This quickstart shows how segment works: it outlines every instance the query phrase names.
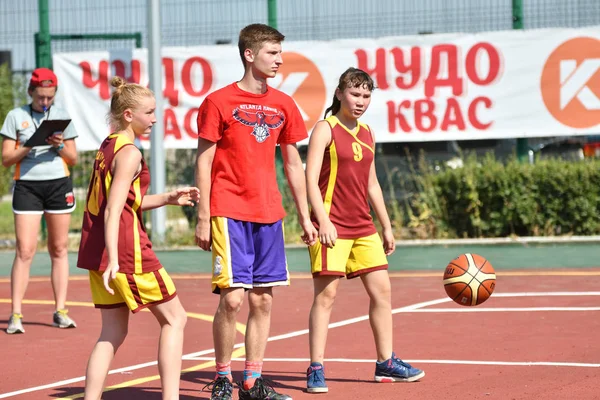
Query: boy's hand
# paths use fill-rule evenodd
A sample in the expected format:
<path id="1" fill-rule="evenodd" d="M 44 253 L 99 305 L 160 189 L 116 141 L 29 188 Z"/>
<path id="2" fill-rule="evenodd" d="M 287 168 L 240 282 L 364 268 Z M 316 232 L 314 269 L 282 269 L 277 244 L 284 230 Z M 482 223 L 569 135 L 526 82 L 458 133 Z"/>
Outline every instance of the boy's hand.
<path id="1" fill-rule="evenodd" d="M 201 219 L 199 218 L 196 226 L 195 235 L 195 240 L 197 245 L 202 249 L 206 251 L 211 250 L 211 224 L 210 219 Z"/>
<path id="2" fill-rule="evenodd" d="M 308 218 L 300 223 L 304 232 L 301 237 L 302 241 L 306 244 L 310 246 L 316 242 L 318 235 L 318 233 L 311 220 Z"/>

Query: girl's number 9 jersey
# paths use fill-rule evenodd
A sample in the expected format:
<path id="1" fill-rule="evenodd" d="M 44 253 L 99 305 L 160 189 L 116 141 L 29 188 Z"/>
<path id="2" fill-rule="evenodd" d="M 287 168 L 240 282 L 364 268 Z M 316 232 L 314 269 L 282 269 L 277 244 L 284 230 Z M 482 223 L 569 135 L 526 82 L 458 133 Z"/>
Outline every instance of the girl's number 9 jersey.
<path id="1" fill-rule="evenodd" d="M 370 169 L 374 159 L 374 142 L 371 131 L 367 125 L 359 122 L 354 130 L 350 130 L 340 123 L 337 117 L 331 116 L 326 119 L 331 128 L 331 144 L 326 148 L 319 178 L 319 186 L 327 214 L 336 228 L 339 238 L 350 239 L 365 237 L 377 232 L 371 216 L 368 200 L 368 186 Z M 312 215 L 313 223 L 317 224 L 316 218 Z"/>

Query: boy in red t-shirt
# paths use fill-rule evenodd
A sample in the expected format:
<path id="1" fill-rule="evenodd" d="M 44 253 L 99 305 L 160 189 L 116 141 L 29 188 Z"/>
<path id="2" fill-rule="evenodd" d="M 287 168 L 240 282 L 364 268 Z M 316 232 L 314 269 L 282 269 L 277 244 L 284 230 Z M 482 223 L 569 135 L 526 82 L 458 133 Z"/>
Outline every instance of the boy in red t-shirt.
<path id="1" fill-rule="evenodd" d="M 217 375 L 212 385 L 211 400 L 231 400 L 233 388 L 230 363 L 234 345 L 236 317 L 244 298 L 244 292 L 248 290 L 249 312 L 246 337 L 246 361 L 239 396 L 240 400 L 253 399 L 285 400 L 291 397 L 277 393 L 261 378 L 262 362 L 269 334 L 272 287 L 290 285 L 284 248 L 283 219 L 285 213 L 276 180 L 275 159 L 276 145 L 280 145 L 288 182 L 296 204 L 299 220 L 304 232 L 302 239 L 309 245 L 315 243 L 317 232 L 310 220 L 307 201 L 304 169 L 295 143 L 307 138 L 307 131 L 300 113 L 291 97 L 267 85 L 266 80 L 275 76 L 282 63 L 281 46 L 284 36 L 275 29 L 263 24 L 251 24 L 240 31 L 238 47 L 246 71 L 242 79 L 210 94 L 200 106 L 197 120 L 199 137 L 196 165 L 196 184 L 201 189 L 195 237 L 198 246 L 207 251 L 212 248 L 213 258 L 212 290 L 221 296 L 213 324 L 213 337 L 215 349 Z"/>

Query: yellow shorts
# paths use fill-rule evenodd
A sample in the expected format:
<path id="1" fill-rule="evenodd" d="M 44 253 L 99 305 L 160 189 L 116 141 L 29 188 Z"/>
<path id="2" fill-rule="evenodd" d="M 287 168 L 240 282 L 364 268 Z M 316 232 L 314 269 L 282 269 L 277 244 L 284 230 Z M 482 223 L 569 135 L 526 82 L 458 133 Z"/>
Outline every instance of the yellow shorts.
<path id="1" fill-rule="evenodd" d="M 89 271 L 90 285 L 93 302 L 96 308 L 116 308 L 126 306 L 134 313 L 135 313 L 146 307 L 162 303 L 171 300 L 176 294 L 176 290 L 172 280 L 164 268 L 161 268 L 157 271 L 139 274 L 131 274 L 117 273 L 116 278 L 109 283 L 110 287 L 115 291 L 114 295 L 109 294 L 104 287 L 101 271 Z"/>
<path id="2" fill-rule="evenodd" d="M 311 271 L 314 276 L 346 276 L 348 279 L 356 277 L 362 274 L 378 270 L 383 270 L 388 268 L 387 258 L 379 234 L 375 234 L 357 239 L 337 239 L 334 248 L 328 248 L 319 242 L 309 247 L 311 263 Z"/>

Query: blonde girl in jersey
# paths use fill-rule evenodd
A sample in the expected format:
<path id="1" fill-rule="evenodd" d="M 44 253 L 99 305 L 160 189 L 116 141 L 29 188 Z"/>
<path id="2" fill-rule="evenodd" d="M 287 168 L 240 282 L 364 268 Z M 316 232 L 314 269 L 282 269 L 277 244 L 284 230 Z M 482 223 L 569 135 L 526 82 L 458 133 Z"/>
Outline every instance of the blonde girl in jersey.
<path id="1" fill-rule="evenodd" d="M 400 360 L 393 351 L 393 327 L 391 301 L 391 288 L 386 257 L 395 251 L 395 243 L 390 220 L 386 210 L 381 188 L 377 179 L 374 160 L 375 148 L 375 136 L 368 126 L 358 120 L 369 107 L 374 84 L 372 78 L 363 70 L 350 68 L 341 75 L 332 104 L 325 112 L 326 119 L 318 122 L 311 135 L 308 150 L 306 173 L 308 195 L 312 210 L 311 218 L 318 231 L 319 242 L 309 247 L 314 287 L 314 298 L 309 321 L 309 342 L 311 363 L 307 371 L 307 392 L 312 393 L 328 392 L 323 363 L 330 317 L 341 277 L 353 278 L 360 277 L 370 299 L 369 316 L 377 353 L 375 376 L 376 382 L 414 381 L 424 377 L 424 372 Z M 370 207 L 374 211 L 382 227 L 382 243 L 370 214 Z"/>
<path id="2" fill-rule="evenodd" d="M 92 298 L 96 307 L 101 309 L 102 321 L 102 330 L 90 357 L 86 373 L 85 400 L 97 400 L 101 398 L 106 377 L 115 354 L 127 335 L 130 310 L 135 313 L 146 307 L 152 312 L 160 326 L 160 335 L 158 347 L 158 365 L 162 388 L 162 399 L 179 399 L 179 388 L 184 329 L 187 317 L 176 293 L 173 283 L 154 253 L 143 223 L 142 212 L 167 205 L 190 205 L 199 200 L 199 189 L 189 187 L 162 194 L 145 195 L 150 183 L 150 175 L 145 161 L 140 151 L 134 144 L 136 138 L 149 135 L 155 122 L 155 99 L 152 91 L 141 85 L 125 82 L 121 77 L 114 77 L 110 83 L 115 89 L 112 97 L 109 117 L 116 130 L 103 141 L 97 154 L 87 196 L 78 261 L 78 267 L 89 270 Z"/>

